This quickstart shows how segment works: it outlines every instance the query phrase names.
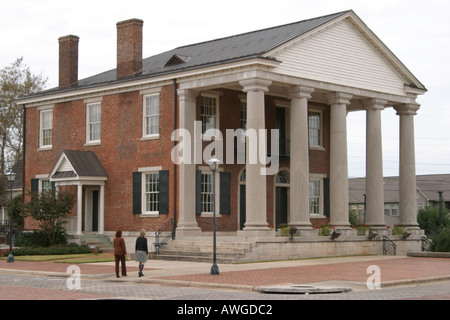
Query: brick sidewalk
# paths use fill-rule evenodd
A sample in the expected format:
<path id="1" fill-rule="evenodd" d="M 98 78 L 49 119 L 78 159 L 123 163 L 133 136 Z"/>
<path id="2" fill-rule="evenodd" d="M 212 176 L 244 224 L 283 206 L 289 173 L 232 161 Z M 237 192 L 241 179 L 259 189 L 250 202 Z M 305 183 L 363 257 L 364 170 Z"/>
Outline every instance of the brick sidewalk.
<path id="1" fill-rule="evenodd" d="M 164 277 L 157 277 L 160 279 L 227 284 L 255 286 L 286 284 L 298 284 L 336 280 L 347 281 L 361 282 L 365 283 L 371 274 L 366 273 L 368 266 L 375 265 L 379 266 L 381 271 L 381 282 L 396 281 L 414 280 L 432 277 L 447 276 L 450 280 L 450 259 L 436 258 L 398 258 L 400 259 L 378 260 L 359 262 L 338 263 L 330 264 L 288 267 L 261 269 L 242 271 L 223 272 L 218 276 L 213 276 L 209 274 L 198 274 Z"/>
<path id="2" fill-rule="evenodd" d="M 381 282 L 416 280 L 433 277 L 450 277 L 450 259 L 442 258 L 425 258 L 404 257 L 398 258 L 363 261 L 333 263 L 310 265 L 273 267 L 271 263 L 267 263 L 267 268 L 255 268 L 250 270 L 221 272 L 219 276 L 211 276 L 209 272 L 166 276 L 161 276 L 161 269 L 157 269 L 159 276 L 152 275 L 151 259 L 146 265 L 144 279 L 172 280 L 189 282 L 252 286 L 254 287 L 266 285 L 291 284 L 298 284 L 336 280 L 341 281 L 348 281 L 365 283 L 371 274 L 366 273 L 368 266 L 377 265 L 381 271 Z M 43 272 L 65 274 L 71 263 L 39 262 L 33 262 L 17 261 L 11 264 L 1 259 L 0 269 L 13 270 L 20 270 L 32 272 Z M 114 278 L 114 266 L 101 264 L 78 264 L 83 275 L 108 275 Z M 137 276 L 138 267 L 127 265 L 128 276 L 127 280 L 132 282 Z"/>

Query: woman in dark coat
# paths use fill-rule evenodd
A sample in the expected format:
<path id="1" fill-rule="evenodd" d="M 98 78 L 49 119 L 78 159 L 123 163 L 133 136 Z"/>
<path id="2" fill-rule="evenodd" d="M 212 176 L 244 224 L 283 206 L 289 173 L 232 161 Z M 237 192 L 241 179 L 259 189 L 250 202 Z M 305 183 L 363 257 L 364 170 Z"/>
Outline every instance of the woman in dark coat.
<path id="1" fill-rule="evenodd" d="M 113 243 L 114 244 L 115 266 L 116 277 L 119 278 L 119 261 L 121 262 L 122 274 L 122 276 L 127 276 L 126 266 L 125 261 L 125 257 L 127 253 L 124 239 L 122 237 L 122 231 L 119 229 L 116 233 Z"/>
<path id="2" fill-rule="evenodd" d="M 143 272 L 144 265 L 147 260 L 148 250 L 147 240 L 145 237 L 145 231 L 143 228 L 140 232 L 140 236 L 136 239 L 136 243 L 135 248 L 136 252 L 135 261 L 139 262 L 139 270 L 138 274 L 140 278 L 143 276 L 142 270 Z"/>

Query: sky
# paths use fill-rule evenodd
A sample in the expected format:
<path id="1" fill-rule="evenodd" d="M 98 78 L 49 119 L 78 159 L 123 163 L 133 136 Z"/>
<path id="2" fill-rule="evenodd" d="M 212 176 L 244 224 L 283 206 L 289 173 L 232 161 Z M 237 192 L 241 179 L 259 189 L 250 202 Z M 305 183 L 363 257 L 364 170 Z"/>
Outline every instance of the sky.
<path id="1" fill-rule="evenodd" d="M 111 0 L 68 1 L 62 0 L 20 0 L 12 1 L 0 0 L 0 7 L 3 14 L 0 20 L 0 68 L 6 67 L 21 57 L 34 73 L 48 78 L 47 88 L 57 87 L 58 83 L 58 38 L 70 34 L 79 36 L 79 79 L 115 68 L 116 60 L 116 23 L 131 18 L 144 19 L 143 42 L 143 58 L 181 46 L 290 23 L 352 9 L 366 24 L 426 87 L 428 92 L 416 100 L 422 105 L 415 119 L 416 159 L 416 171 L 417 175 L 450 173 L 450 65 L 448 57 L 450 50 L 450 0 L 317 0 L 313 1 L 297 0 L 256 0 L 217 2 L 209 0 L 173 1 Z M 347 120 L 349 177 L 364 177 L 366 173 L 365 162 L 365 111 L 349 113 Z M 383 149 L 383 167 L 385 176 L 399 176 L 399 118 L 391 107 L 382 111 Z"/>

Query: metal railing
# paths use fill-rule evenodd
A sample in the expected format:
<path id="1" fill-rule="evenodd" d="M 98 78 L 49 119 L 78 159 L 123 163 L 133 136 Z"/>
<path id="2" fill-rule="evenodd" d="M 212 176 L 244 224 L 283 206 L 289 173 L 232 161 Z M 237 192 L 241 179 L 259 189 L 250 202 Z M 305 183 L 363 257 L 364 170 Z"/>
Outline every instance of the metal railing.
<path id="1" fill-rule="evenodd" d="M 424 236 L 422 236 L 421 239 L 421 251 L 430 251 L 432 242 L 430 241 L 428 237 Z"/>
<path id="2" fill-rule="evenodd" d="M 383 236 L 383 255 L 396 255 L 396 249 L 397 245 L 390 239 L 386 236 Z"/>
<path id="3" fill-rule="evenodd" d="M 161 247 L 166 244 L 171 240 L 175 239 L 175 234 L 176 226 L 173 218 L 171 218 L 161 227 L 155 232 L 155 240 L 154 244 L 155 248 L 155 253 L 159 255 Z"/>

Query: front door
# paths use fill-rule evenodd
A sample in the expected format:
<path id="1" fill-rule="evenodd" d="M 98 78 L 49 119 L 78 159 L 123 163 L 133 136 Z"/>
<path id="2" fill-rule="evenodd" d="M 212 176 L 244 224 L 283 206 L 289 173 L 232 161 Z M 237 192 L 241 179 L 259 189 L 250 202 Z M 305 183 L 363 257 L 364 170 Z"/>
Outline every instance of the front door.
<path id="1" fill-rule="evenodd" d="M 289 189 L 285 187 L 276 187 L 276 202 L 275 206 L 276 210 L 276 228 L 278 229 L 281 224 L 287 225 L 288 221 L 288 191 Z"/>
<path id="2" fill-rule="evenodd" d="M 86 189 L 86 198 L 85 207 L 86 211 L 85 224 L 85 231 L 90 232 L 98 232 L 99 220 L 99 190 L 95 189 Z"/>

